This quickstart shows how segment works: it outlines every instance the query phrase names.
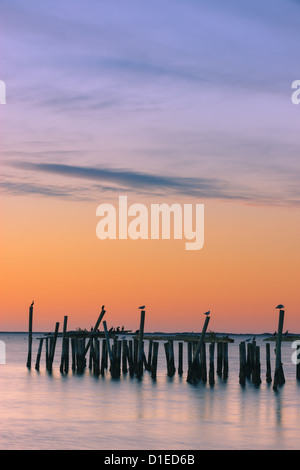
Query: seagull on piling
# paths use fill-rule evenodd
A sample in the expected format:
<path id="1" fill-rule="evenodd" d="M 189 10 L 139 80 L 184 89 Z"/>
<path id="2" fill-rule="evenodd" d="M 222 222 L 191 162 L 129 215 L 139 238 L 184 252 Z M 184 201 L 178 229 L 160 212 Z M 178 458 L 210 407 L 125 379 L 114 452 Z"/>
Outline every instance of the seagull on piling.
<path id="1" fill-rule="evenodd" d="M 276 309 L 280 309 L 284 308 L 284 305 L 280 304 L 276 307 Z"/>
<path id="2" fill-rule="evenodd" d="M 209 314 L 210 316 L 210 310 L 206 312 L 203 314 L 208 316 Z"/>
<path id="3" fill-rule="evenodd" d="M 139 309 L 143 310 L 144 308 L 145 310 L 145 306 L 140 306 Z"/>

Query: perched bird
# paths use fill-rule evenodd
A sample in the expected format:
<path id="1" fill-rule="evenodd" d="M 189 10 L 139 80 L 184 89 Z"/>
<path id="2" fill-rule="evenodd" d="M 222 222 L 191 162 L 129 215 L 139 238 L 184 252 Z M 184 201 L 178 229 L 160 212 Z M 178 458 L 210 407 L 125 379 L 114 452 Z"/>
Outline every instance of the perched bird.
<path id="1" fill-rule="evenodd" d="M 280 304 L 276 307 L 276 309 L 280 309 L 284 308 L 284 305 Z"/>
<path id="2" fill-rule="evenodd" d="M 140 306 L 139 309 L 143 310 L 144 308 L 145 310 L 145 306 Z"/>
<path id="3" fill-rule="evenodd" d="M 210 310 L 206 312 L 203 314 L 208 316 L 209 314 L 210 316 Z"/>

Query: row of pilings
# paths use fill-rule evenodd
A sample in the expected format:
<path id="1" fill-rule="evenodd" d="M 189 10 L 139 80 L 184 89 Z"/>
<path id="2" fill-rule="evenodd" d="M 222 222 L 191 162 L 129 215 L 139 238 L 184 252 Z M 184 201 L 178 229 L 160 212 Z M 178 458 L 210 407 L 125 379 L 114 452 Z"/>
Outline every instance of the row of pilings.
<path id="1" fill-rule="evenodd" d="M 109 372 L 113 378 L 119 378 L 121 373 L 142 378 L 144 371 L 148 371 L 155 380 L 157 373 L 159 340 L 148 339 L 148 350 L 146 355 L 145 350 L 144 330 L 145 320 L 145 310 L 140 311 L 140 328 L 132 338 L 127 340 L 125 331 L 121 338 L 106 327 L 108 326 L 103 319 L 105 312 L 104 305 L 93 329 L 89 332 L 85 330 L 67 331 L 68 316 L 64 316 L 63 331 L 59 334 L 59 322 L 56 323 L 54 331 L 39 338 L 39 343 L 35 366 L 35 370 L 39 370 L 43 346 L 45 343 L 45 361 L 47 371 L 52 372 L 57 341 L 58 337 L 62 339 L 60 367 L 60 372 L 67 375 L 70 369 L 75 373 L 82 374 L 87 368 L 96 376 Z M 200 381 L 214 385 L 215 381 L 215 374 L 226 381 L 229 373 L 228 346 L 230 338 L 217 338 L 207 334 L 207 329 L 210 319 L 208 315 L 205 319 L 201 335 L 195 339 L 185 339 L 187 346 L 187 382 L 195 384 Z M 261 384 L 261 351 L 254 338 L 252 342 L 244 341 L 239 344 L 239 383 L 244 386 L 247 380 L 256 385 Z M 183 341 L 177 341 L 178 348 L 178 364 L 176 369 L 173 339 L 168 339 L 164 344 L 167 374 L 170 378 L 176 374 L 183 375 Z M 276 359 L 273 386 L 274 390 L 285 383 L 285 379 L 281 359 L 281 344 L 284 310 L 279 311 L 279 325 L 276 343 Z M 33 308 L 33 303 L 29 310 L 29 331 L 27 367 L 31 369 Z M 266 383 L 272 383 L 270 351 L 270 344 L 266 342 Z M 300 365 L 297 363 L 297 379 L 300 379 Z M 103 331 L 99 332 L 99 327 L 102 320 Z M 207 361 L 207 342 L 209 347 L 209 357 Z M 215 369 L 215 349 L 217 361 Z"/>

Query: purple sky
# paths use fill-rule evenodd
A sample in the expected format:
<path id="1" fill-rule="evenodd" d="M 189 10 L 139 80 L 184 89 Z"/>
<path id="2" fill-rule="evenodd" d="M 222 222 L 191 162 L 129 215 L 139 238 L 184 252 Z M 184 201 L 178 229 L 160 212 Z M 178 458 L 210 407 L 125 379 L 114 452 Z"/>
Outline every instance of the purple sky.
<path id="1" fill-rule="evenodd" d="M 260 1 L 170 0 L 136 1 L 113 0 L 109 1 L 89 0 L 43 2 L 35 0 L 0 0 L 0 78 L 7 83 L 7 105 L 0 107 L 2 153 L 1 189 L 6 193 L 82 198 L 94 197 L 98 189 L 113 190 L 117 187 L 169 194 L 170 190 L 183 194 L 204 197 L 298 206 L 300 201 L 299 178 L 300 174 L 299 153 L 300 106 L 291 104 L 291 82 L 300 78 L 299 60 L 300 3 L 294 0 Z"/>

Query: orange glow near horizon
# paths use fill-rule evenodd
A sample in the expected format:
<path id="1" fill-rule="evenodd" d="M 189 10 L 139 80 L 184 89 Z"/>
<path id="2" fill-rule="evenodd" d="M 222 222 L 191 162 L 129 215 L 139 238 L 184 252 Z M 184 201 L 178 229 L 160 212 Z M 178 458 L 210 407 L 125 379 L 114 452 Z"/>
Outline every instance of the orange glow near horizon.
<path id="1" fill-rule="evenodd" d="M 0 239 L 1 331 L 27 331 L 28 307 L 34 299 L 34 331 L 53 331 L 56 320 L 62 325 L 64 315 L 68 315 L 68 328 L 90 328 L 96 322 L 102 303 L 107 307 L 106 319 L 108 326 L 122 326 L 134 330 L 139 328 L 139 305 L 146 304 L 146 331 L 198 331 L 202 329 L 204 311 L 211 309 L 210 329 L 217 332 L 273 332 L 277 327 L 276 304 L 284 303 L 286 311 L 285 328 L 292 332 L 299 331 L 299 292 L 298 287 L 300 264 L 299 235 L 300 227 L 295 210 L 287 208 L 248 206 L 230 202 L 205 202 L 205 241 L 203 250 L 191 252 L 185 250 L 184 240 L 99 240 L 96 236 L 96 202 L 69 202 L 47 198 L 22 197 L 2 197 Z M 136 202 L 132 197 L 128 203 Z"/>

